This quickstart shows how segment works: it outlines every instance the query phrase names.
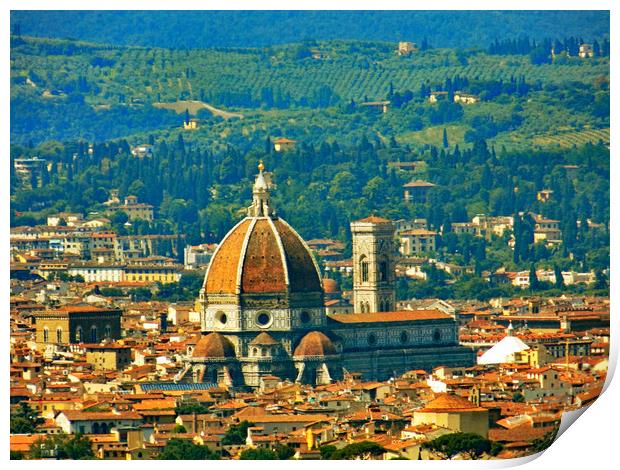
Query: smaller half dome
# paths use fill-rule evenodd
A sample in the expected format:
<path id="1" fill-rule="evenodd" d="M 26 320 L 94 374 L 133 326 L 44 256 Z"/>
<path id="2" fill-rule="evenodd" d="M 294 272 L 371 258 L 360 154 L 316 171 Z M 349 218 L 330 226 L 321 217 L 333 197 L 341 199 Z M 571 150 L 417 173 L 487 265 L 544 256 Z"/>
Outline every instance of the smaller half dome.
<path id="1" fill-rule="evenodd" d="M 262 332 L 252 340 L 249 344 L 253 346 L 256 345 L 276 345 L 280 343 L 272 337 L 272 336 L 265 332 Z"/>
<path id="2" fill-rule="evenodd" d="M 324 334 L 317 331 L 313 331 L 304 336 L 294 351 L 294 356 L 300 358 L 307 357 L 328 356 L 337 354 L 336 348 L 331 340 Z"/>
<path id="3" fill-rule="evenodd" d="M 194 349 L 192 355 L 193 358 L 209 358 L 216 359 L 235 358 L 235 350 L 233 345 L 229 340 L 219 333 L 213 332 L 201 337 Z"/>

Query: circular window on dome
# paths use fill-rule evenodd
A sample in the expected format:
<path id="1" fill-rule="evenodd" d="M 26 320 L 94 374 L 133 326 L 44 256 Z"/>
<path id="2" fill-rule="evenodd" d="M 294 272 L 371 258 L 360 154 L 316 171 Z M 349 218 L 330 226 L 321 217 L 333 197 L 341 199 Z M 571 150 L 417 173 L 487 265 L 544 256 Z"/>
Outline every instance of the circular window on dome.
<path id="1" fill-rule="evenodd" d="M 373 333 L 372 333 L 368 335 L 368 343 L 371 345 L 373 345 L 377 343 L 377 338 L 375 334 Z"/>
<path id="2" fill-rule="evenodd" d="M 216 318 L 219 323 L 223 325 L 225 325 L 227 322 L 227 316 L 224 312 L 220 311 L 216 313 Z"/>
<path id="3" fill-rule="evenodd" d="M 271 317 L 268 313 L 264 312 L 262 312 L 257 315 L 256 320 L 257 325 L 261 327 L 268 327 L 271 322 Z"/>
<path id="4" fill-rule="evenodd" d="M 306 323 L 310 322 L 311 318 L 310 314 L 306 311 L 302 311 L 300 315 L 300 320 L 302 323 Z"/>
<path id="5" fill-rule="evenodd" d="M 433 339 L 435 342 L 439 342 L 441 339 L 441 334 L 439 330 L 435 330 L 433 334 Z"/>
<path id="6" fill-rule="evenodd" d="M 400 339 L 401 343 L 407 343 L 409 339 L 408 334 L 406 331 L 402 331 L 400 335 Z"/>

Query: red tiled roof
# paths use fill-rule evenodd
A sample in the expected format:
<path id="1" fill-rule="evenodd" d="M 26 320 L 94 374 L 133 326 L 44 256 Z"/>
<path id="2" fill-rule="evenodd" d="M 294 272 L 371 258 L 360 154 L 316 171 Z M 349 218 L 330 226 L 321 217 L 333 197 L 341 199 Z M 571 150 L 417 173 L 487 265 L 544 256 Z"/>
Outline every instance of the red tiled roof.
<path id="1" fill-rule="evenodd" d="M 432 320 L 443 319 L 452 319 L 451 316 L 438 310 L 402 310 L 404 311 L 368 313 L 346 314 L 333 314 L 328 317 L 340 323 L 364 323 L 387 322 L 412 321 Z"/>

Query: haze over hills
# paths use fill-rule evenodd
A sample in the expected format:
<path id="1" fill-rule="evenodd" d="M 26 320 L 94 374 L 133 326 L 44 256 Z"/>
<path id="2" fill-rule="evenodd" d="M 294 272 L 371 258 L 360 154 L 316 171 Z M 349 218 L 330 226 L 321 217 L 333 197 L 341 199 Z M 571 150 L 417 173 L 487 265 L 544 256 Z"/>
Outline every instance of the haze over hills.
<path id="1" fill-rule="evenodd" d="M 609 12 L 604 11 L 190 11 L 12 11 L 11 16 L 12 32 L 19 28 L 21 34 L 34 36 L 72 38 L 103 43 L 180 48 L 229 47 L 254 47 L 295 42 L 310 38 L 317 40 L 346 39 L 381 41 L 413 40 L 420 41 L 425 37 L 436 47 L 485 47 L 496 38 L 513 38 L 523 35 L 539 40 L 548 37 L 561 39 L 568 36 L 581 36 L 585 41 L 609 36 Z"/>

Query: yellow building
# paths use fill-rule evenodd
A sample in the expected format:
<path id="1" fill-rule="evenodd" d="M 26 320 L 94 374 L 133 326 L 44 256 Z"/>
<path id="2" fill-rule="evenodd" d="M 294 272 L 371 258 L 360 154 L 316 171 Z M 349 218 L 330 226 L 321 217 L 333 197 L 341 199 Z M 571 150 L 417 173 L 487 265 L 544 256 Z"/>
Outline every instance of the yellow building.
<path id="1" fill-rule="evenodd" d="M 131 347 L 114 343 L 108 344 L 87 344 L 83 346 L 86 352 L 86 362 L 94 365 L 96 370 L 122 370 L 132 362 L 131 357 Z"/>
<path id="2" fill-rule="evenodd" d="M 474 433 L 478 434 L 486 438 L 488 434 L 489 424 L 488 410 L 477 405 L 464 398 L 455 395 L 445 394 L 438 394 L 435 399 L 427 403 L 426 407 L 414 411 L 412 425 L 415 426 L 425 424 L 430 424 L 446 428 L 455 432 Z"/>
<path id="3" fill-rule="evenodd" d="M 185 130 L 196 130 L 199 128 L 200 120 L 196 118 L 192 118 L 188 120 L 190 121 L 184 121 L 183 126 Z"/>
<path id="4" fill-rule="evenodd" d="M 282 152 L 294 149 L 298 141 L 294 140 L 285 138 L 279 138 L 275 140 L 274 139 L 273 145 L 274 143 L 274 150 L 277 152 Z"/>
<path id="5" fill-rule="evenodd" d="M 135 196 L 127 196 L 125 200 L 123 205 L 118 208 L 127 214 L 129 220 L 141 220 L 152 221 L 154 217 L 154 209 L 152 205 L 143 203 L 138 203 L 138 198 Z"/>
<path id="6" fill-rule="evenodd" d="M 398 54 L 401 55 L 407 55 L 418 50 L 417 45 L 413 42 L 405 41 L 401 41 L 398 45 Z"/>
<path id="7" fill-rule="evenodd" d="M 436 241 L 438 234 L 437 232 L 420 229 L 406 231 L 401 233 L 401 241 L 400 250 L 402 255 L 407 256 L 415 256 L 424 253 L 434 252 L 436 249 Z"/>
<path id="8" fill-rule="evenodd" d="M 167 283 L 178 282 L 181 277 L 181 271 L 182 267 L 178 265 L 160 265 L 156 264 L 144 265 L 132 265 L 127 266 L 125 270 L 125 280 L 129 282 L 156 282 Z"/>

